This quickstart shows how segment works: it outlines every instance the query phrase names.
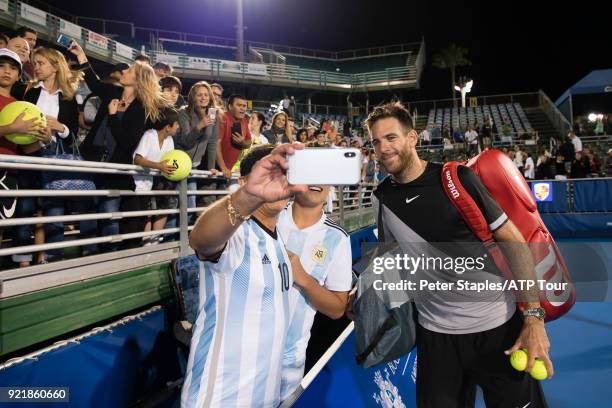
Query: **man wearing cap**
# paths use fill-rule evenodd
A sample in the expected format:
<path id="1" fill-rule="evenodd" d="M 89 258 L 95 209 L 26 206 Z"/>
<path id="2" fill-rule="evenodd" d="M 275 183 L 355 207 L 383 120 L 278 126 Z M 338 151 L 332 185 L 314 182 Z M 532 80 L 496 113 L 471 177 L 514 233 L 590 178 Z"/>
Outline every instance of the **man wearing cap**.
<path id="1" fill-rule="evenodd" d="M 7 49 L 11 50 L 17 55 L 20 62 L 20 76 L 13 86 L 10 94 L 17 99 L 22 100 L 26 90 L 26 83 L 31 79 L 21 68 L 22 64 L 29 61 L 30 55 L 30 50 L 29 43 L 23 38 L 19 37 L 15 37 L 10 39 L 7 45 Z"/>

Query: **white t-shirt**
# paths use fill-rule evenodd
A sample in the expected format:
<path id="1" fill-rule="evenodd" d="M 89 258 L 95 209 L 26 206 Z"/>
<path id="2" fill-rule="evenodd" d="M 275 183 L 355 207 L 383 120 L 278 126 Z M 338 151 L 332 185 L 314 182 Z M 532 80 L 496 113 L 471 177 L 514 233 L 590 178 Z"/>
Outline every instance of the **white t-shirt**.
<path id="1" fill-rule="evenodd" d="M 422 142 L 423 141 L 427 141 L 427 142 L 431 141 L 431 137 L 430 132 L 426 129 L 424 129 L 421 133 Z"/>
<path id="2" fill-rule="evenodd" d="M 477 144 L 478 142 L 477 137 L 478 139 L 478 133 L 474 130 L 470 130 L 472 131 L 468 131 L 465 133 L 465 137 L 469 144 Z"/>
<path id="3" fill-rule="evenodd" d="M 138 145 L 133 154 L 133 160 L 137 154 L 150 161 L 155 162 L 160 162 L 162 156 L 166 153 L 174 149 L 173 137 L 169 137 L 165 138 L 161 147 L 159 145 L 158 132 L 154 129 L 148 129 L 142 136 Z M 153 184 L 153 176 L 138 175 L 134 175 L 135 191 L 148 191 L 152 190 Z"/>
<path id="4" fill-rule="evenodd" d="M 529 156 L 526 160 L 525 165 L 525 169 L 524 174 L 525 178 L 529 179 L 533 179 L 535 176 L 534 160 L 530 157 Z"/>
<path id="5" fill-rule="evenodd" d="M 181 408 L 206 407 L 214 408 L 235 407 L 251 407 L 274 408 L 281 403 L 279 393 L 280 387 L 282 358 L 289 321 L 289 292 L 293 283 L 292 269 L 286 250 L 278 231 L 269 231 L 252 217 L 238 228 L 231 237 L 217 261 L 200 262 L 199 297 L 199 311 L 194 325 L 187 368 L 181 396 Z"/>
<path id="6" fill-rule="evenodd" d="M 514 162 L 517 167 L 518 168 L 523 167 L 523 153 L 519 151 L 515 152 Z"/>
<path id="7" fill-rule="evenodd" d="M 323 214 L 317 223 L 305 229 L 298 229 L 293 220 L 291 203 L 279 216 L 277 227 L 288 251 L 294 252 L 298 256 L 305 271 L 310 275 L 322 286 L 331 291 L 343 292 L 350 291 L 352 280 L 352 255 L 349 235 L 340 226 Z M 290 289 L 289 296 L 291 314 L 285 349 L 283 355 L 283 365 L 281 379 L 281 399 L 285 399 L 297 388 L 304 374 L 306 351 L 316 310 L 295 286 Z"/>
<path id="8" fill-rule="evenodd" d="M 582 150 L 582 144 L 581 139 L 577 136 L 571 139 L 575 152 L 581 152 Z"/>

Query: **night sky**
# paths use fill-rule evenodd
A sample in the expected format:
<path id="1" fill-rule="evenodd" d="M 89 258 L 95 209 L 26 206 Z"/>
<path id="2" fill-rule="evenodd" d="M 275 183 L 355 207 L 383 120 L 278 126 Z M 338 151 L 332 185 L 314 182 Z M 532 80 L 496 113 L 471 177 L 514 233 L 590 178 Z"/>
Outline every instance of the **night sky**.
<path id="1" fill-rule="evenodd" d="M 589 1 L 567 3 L 549 2 L 549 6 L 538 6 L 538 0 L 526 1 L 488 2 L 470 1 L 304 0 L 244 0 L 246 33 L 244 39 L 330 50 L 339 50 L 417 41 L 424 37 L 428 48 L 428 63 L 421 82 L 421 90 L 405 94 L 411 99 L 449 98 L 450 73 L 431 67 L 432 53 L 454 42 L 470 49 L 469 58 L 473 64 L 462 72 L 475 80 L 473 96 L 517 92 L 531 92 L 542 89 L 554 100 L 566 89 L 592 70 L 612 68 L 612 14 L 609 6 Z M 131 21 L 140 26 L 222 36 L 234 37 L 235 0 L 148 0 L 77 2 L 71 0 L 55 0 L 50 4 L 76 15 Z"/>

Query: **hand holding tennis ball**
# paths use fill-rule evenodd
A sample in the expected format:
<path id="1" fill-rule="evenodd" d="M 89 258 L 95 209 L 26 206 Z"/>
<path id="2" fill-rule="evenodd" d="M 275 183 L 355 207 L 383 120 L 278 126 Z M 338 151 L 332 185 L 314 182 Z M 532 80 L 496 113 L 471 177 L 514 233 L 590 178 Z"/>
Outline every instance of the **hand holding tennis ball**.
<path id="1" fill-rule="evenodd" d="M 519 371 L 525 371 L 527 367 L 528 363 L 528 355 L 526 349 L 520 349 L 513 352 L 510 357 L 510 362 L 513 368 Z M 530 372 L 530 374 L 534 379 L 539 380 L 543 380 L 548 378 L 548 373 L 543 361 L 539 359 L 536 359 Z"/>

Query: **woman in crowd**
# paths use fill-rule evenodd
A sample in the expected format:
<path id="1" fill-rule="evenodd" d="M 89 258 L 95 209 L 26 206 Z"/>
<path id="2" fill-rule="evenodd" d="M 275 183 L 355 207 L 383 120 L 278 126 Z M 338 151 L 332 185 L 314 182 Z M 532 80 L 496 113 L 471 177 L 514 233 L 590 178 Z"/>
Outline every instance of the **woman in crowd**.
<path id="1" fill-rule="evenodd" d="M 138 61 L 122 72 L 118 86 L 101 82 L 91 66 L 81 46 L 73 40 L 69 49 L 76 57 L 85 74 L 85 80 L 90 90 L 101 98 L 101 106 L 89 132 L 82 143 L 81 152 L 87 160 L 125 164 L 132 164 L 134 151 L 144 133 L 148 128 L 147 123 L 157 122 L 161 116 L 161 110 L 171 105 L 162 95 L 158 80 L 151 66 Z M 98 213 L 115 213 L 120 209 L 127 211 L 136 211 L 139 201 L 128 196 L 123 198 L 117 197 L 102 197 L 98 203 Z M 131 175 L 105 175 L 96 179 L 97 189 L 117 189 L 134 191 L 134 181 Z M 121 232 L 138 232 L 139 223 L 134 223 L 128 218 L 119 223 L 115 219 L 98 223 L 101 236 L 115 235 Z M 117 249 L 116 244 L 111 244 L 108 249 L 113 250 Z M 129 246 L 139 241 L 133 241 Z"/>
<path id="2" fill-rule="evenodd" d="M 37 48 L 32 55 L 35 78 L 28 86 L 23 99 L 38 106 L 47 119 L 47 124 L 51 131 L 52 142 L 44 148 L 39 144 L 32 145 L 29 153 L 53 158 L 60 147 L 67 151 L 72 150 L 78 130 L 78 108 L 75 95 L 82 77 L 81 72 L 71 71 L 65 58 L 59 51 L 49 48 Z M 63 197 L 42 197 L 42 204 L 43 211 L 45 216 L 59 216 L 64 215 L 64 205 L 67 200 Z M 64 223 L 46 223 L 44 227 L 46 242 L 51 243 L 64 241 Z M 83 220 L 80 224 L 80 230 L 83 238 L 90 238 L 95 236 L 95 222 Z M 56 249 L 47 251 L 47 258 L 51 261 L 61 260 L 63 256 L 63 249 Z M 83 201 L 74 201 L 80 213 L 86 208 Z M 28 237 L 31 231 L 27 226 L 17 227 L 23 230 Z M 84 252 L 91 251 L 93 247 L 86 247 Z M 39 261 L 45 261 L 44 257 Z"/>
<path id="3" fill-rule="evenodd" d="M 264 131 L 264 134 L 270 143 L 275 144 L 289 143 L 293 142 L 293 138 L 291 136 L 291 132 L 289 128 L 289 120 L 287 114 L 284 112 L 278 112 L 273 116 L 272 121 L 272 125 L 270 129 Z"/>
<path id="4" fill-rule="evenodd" d="M 179 112 L 179 129 L 174 138 L 174 142 L 177 148 L 184 151 L 192 158 L 192 169 L 198 168 L 211 171 L 215 171 L 216 148 L 218 136 L 220 119 L 223 113 L 215 105 L 213 92 L 209 84 L 205 81 L 198 81 L 190 89 L 187 99 L 187 106 Z M 189 179 L 188 184 L 188 190 L 197 190 L 197 179 Z M 196 208 L 196 196 L 188 196 L 188 208 Z"/>

